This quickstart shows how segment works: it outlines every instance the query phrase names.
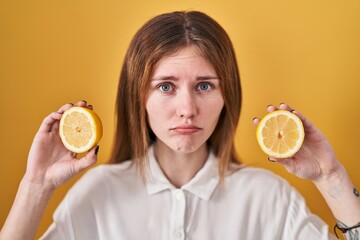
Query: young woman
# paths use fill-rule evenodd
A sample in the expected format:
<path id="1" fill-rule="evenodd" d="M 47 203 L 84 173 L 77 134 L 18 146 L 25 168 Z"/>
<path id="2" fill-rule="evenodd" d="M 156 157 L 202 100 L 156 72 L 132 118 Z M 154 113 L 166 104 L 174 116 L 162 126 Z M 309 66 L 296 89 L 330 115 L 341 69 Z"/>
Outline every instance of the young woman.
<path id="1" fill-rule="evenodd" d="M 267 171 L 243 166 L 238 163 L 234 150 L 233 139 L 241 108 L 241 95 L 240 80 L 234 51 L 228 36 L 218 23 L 205 14 L 198 12 L 174 12 L 157 16 L 148 22 L 136 33 L 127 52 L 121 74 L 117 100 L 117 129 L 111 164 L 103 165 L 90 170 L 69 192 L 54 214 L 54 222 L 41 239 L 331 239 L 327 225 L 308 211 L 303 198 L 282 179 Z M 79 172 L 95 163 L 98 147 L 90 150 L 86 156 L 79 160 L 62 145 L 58 133 L 58 124 L 63 112 L 73 105 L 67 104 L 45 118 L 35 138 L 29 154 L 27 169 L 11 211 L 1 232 L 0 239 L 26 239 L 33 238 L 46 205 L 55 189 Z M 300 177 L 313 181 L 326 200 L 338 222 L 338 228 L 343 228 L 347 239 L 359 239 L 360 200 L 358 194 L 341 163 L 337 160 L 331 146 L 321 133 L 302 115 L 286 104 L 282 104 L 277 108 L 292 111 L 300 117 L 305 126 L 306 138 L 301 150 L 289 159 L 269 159 L 284 164 L 287 170 Z M 75 105 L 93 108 L 83 100 Z M 276 106 L 267 106 L 267 112 L 276 110 Z M 254 125 L 258 124 L 259 119 L 255 118 Z"/>

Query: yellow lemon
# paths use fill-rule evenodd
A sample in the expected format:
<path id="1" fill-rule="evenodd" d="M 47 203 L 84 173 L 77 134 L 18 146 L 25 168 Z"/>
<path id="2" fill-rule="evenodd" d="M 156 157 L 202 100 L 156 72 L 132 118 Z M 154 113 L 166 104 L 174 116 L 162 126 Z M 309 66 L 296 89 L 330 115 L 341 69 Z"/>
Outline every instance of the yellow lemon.
<path id="1" fill-rule="evenodd" d="M 282 110 L 277 110 L 267 114 L 259 123 L 256 130 L 256 134 L 257 140 L 261 148 L 268 156 L 278 158 L 287 158 L 292 156 L 299 150 L 302 145 L 305 136 L 304 129 L 302 122 L 299 117 L 292 113 L 288 111 Z"/>
<path id="2" fill-rule="evenodd" d="M 100 119 L 98 115 L 93 111 L 87 108 L 83 107 L 72 107 L 64 112 L 62 117 L 60 121 L 59 130 L 59 134 L 62 141 L 65 147 L 69 150 L 76 153 L 83 153 L 89 150 L 98 144 L 102 136 L 103 130 L 102 124 Z"/>

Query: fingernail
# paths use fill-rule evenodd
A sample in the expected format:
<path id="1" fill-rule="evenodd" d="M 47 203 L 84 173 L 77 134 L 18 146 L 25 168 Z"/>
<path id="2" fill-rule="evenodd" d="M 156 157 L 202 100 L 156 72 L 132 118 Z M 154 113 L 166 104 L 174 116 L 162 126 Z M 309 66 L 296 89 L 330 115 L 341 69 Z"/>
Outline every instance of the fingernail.
<path id="1" fill-rule="evenodd" d="M 256 117 L 255 116 L 252 120 L 254 121 L 254 120 L 258 118 Z"/>
<path id="2" fill-rule="evenodd" d="M 270 157 L 268 157 L 268 161 L 272 162 L 276 162 L 274 160 L 270 159 Z"/>
<path id="3" fill-rule="evenodd" d="M 80 100 L 83 102 L 86 104 L 87 104 L 87 101 L 85 100 Z"/>
<path id="4" fill-rule="evenodd" d="M 295 112 L 295 109 L 293 109 L 290 111 L 291 113 Z"/>
<path id="5" fill-rule="evenodd" d="M 272 106 L 270 103 L 267 107 L 267 108 Z"/>
<path id="6" fill-rule="evenodd" d="M 95 150 L 95 155 L 97 155 L 99 151 L 99 146 L 97 146 Z"/>
<path id="7" fill-rule="evenodd" d="M 284 104 L 286 103 L 281 102 L 280 105 Z"/>
<path id="8" fill-rule="evenodd" d="M 359 198 L 360 194 L 359 196 L 359 193 L 355 187 L 353 190 L 354 195 Z"/>

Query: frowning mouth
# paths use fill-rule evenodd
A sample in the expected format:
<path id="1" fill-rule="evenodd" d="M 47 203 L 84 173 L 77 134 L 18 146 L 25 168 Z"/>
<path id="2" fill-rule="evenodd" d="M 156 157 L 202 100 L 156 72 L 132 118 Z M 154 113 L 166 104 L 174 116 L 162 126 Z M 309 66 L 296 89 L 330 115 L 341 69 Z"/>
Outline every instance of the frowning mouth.
<path id="1" fill-rule="evenodd" d="M 181 134 L 190 134 L 195 133 L 201 130 L 202 130 L 202 129 L 194 125 L 180 125 L 170 129 L 170 131 L 171 131 Z"/>

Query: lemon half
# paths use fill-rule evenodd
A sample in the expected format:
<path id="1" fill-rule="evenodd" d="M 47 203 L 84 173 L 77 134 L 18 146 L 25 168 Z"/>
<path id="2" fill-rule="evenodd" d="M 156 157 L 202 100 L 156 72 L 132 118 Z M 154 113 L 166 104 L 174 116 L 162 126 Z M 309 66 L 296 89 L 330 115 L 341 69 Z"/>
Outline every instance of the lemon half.
<path id="1" fill-rule="evenodd" d="M 93 111 L 87 108 L 83 107 L 72 107 L 64 112 L 62 117 L 60 121 L 59 130 L 59 134 L 62 141 L 65 147 L 69 150 L 75 153 L 83 153 L 89 150 L 95 146 L 99 143 L 103 133 L 103 129 L 101 121 L 98 115 Z"/>
<path id="2" fill-rule="evenodd" d="M 282 110 L 277 110 L 266 114 L 262 120 L 259 123 L 256 130 L 256 134 L 257 140 L 261 148 L 268 156 L 278 158 L 287 158 L 293 156 L 301 147 L 305 136 L 303 124 L 300 118 L 294 114 L 288 111 Z"/>

